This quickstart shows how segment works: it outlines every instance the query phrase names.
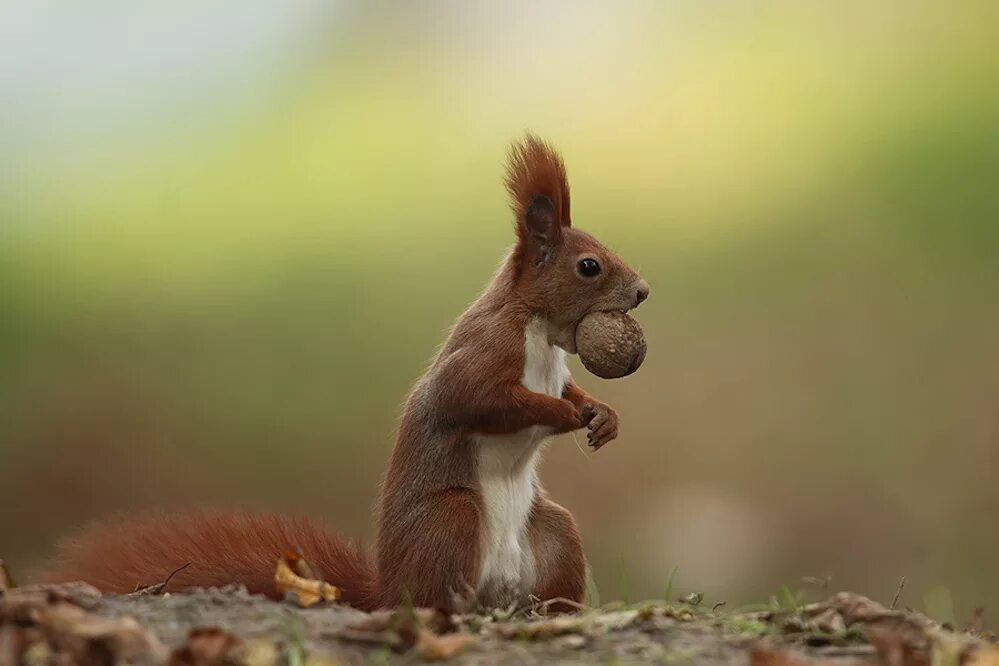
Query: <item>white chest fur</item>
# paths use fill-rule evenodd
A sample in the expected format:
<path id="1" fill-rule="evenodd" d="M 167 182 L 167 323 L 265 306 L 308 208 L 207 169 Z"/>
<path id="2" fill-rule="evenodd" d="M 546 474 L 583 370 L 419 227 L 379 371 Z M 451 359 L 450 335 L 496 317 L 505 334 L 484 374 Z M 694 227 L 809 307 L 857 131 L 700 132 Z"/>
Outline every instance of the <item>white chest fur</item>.
<path id="1" fill-rule="evenodd" d="M 478 585 L 480 601 L 500 605 L 522 598 L 532 590 L 535 580 L 534 562 L 527 534 L 527 524 L 535 495 L 536 465 L 540 447 L 552 434 L 551 428 L 535 426 L 508 435 L 480 436 L 479 441 L 478 472 L 484 511 L 481 539 L 482 555 Z M 546 325 L 542 320 L 533 319 L 525 327 L 525 362 L 521 382 L 529 390 L 559 398 L 569 377 L 563 350 L 548 343 Z"/>

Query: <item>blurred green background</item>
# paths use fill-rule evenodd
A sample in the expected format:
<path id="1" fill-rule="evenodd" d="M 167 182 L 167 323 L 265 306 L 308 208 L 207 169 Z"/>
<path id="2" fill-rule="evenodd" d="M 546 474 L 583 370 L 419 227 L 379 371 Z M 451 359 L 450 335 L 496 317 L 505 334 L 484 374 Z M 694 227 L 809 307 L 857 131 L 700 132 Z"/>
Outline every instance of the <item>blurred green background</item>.
<path id="1" fill-rule="evenodd" d="M 599 236 L 649 279 L 653 297 L 638 311 L 651 347 L 642 371 L 622 381 L 600 381 L 571 364 L 584 386 L 620 410 L 621 439 L 595 456 L 568 436 L 551 445 L 541 473 L 553 496 L 576 514 L 603 599 L 661 596 L 675 566 L 675 592 L 704 590 L 709 601 L 755 602 L 803 576 L 832 576 L 833 584 L 889 601 L 902 575 L 908 580 L 901 603 L 962 621 L 976 605 L 999 606 L 999 230 L 999 4 L 993 2 L 555 3 L 216 2 L 196 3 L 6 3 L 0 14 L 0 555 L 22 572 L 52 552 L 56 539 L 83 522 L 125 510 L 206 505 L 309 511 L 349 534 L 372 539 L 371 512 L 403 398 L 455 318 L 486 284 L 513 237 L 500 175 L 506 144 L 529 128 L 559 145 L 569 168 L 575 224 Z"/>

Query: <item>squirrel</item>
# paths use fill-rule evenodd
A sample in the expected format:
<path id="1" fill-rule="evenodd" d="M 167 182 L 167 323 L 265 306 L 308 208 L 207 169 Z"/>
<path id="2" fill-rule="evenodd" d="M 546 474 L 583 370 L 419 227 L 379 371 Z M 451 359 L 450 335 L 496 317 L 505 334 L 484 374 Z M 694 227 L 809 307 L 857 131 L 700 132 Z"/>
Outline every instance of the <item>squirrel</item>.
<path id="1" fill-rule="evenodd" d="M 649 297 L 650 285 L 601 242 L 571 225 L 569 189 L 562 157 L 545 141 L 530 133 L 509 148 L 505 180 L 515 218 L 516 241 L 486 290 L 457 320 L 427 372 L 416 382 L 406 402 L 380 495 L 377 543 L 373 553 L 344 541 L 310 519 L 273 514 L 211 512 L 118 519 L 93 526 L 63 543 L 55 561 L 40 577 L 45 583 L 83 580 L 108 593 L 130 593 L 137 583 L 155 582 L 190 561 L 168 581 L 167 591 L 241 583 L 251 592 L 276 597 L 273 574 L 277 557 L 291 546 L 298 547 L 319 575 L 342 590 L 342 601 L 365 611 L 403 603 L 453 610 L 469 606 L 506 607 L 533 599 L 582 601 L 586 566 L 579 533 L 571 513 L 551 500 L 539 483 L 536 470 L 542 448 L 553 435 L 588 428 L 588 445 L 596 451 L 618 436 L 617 412 L 576 385 L 566 365 L 566 354 L 575 353 L 574 328 L 587 313 L 631 309 Z"/>

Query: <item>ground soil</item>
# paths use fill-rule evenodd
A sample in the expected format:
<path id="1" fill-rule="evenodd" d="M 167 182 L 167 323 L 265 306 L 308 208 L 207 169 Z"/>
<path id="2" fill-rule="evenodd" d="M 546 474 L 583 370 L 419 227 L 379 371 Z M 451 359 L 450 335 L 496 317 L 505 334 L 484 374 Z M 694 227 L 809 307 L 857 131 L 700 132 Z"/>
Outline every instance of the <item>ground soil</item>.
<path id="1" fill-rule="evenodd" d="M 52 588 L 14 588 L 0 595 L 0 663 L 34 663 L 309 664 L 421 663 L 435 658 L 458 664 L 632 663 L 777 666 L 812 664 L 827 666 L 881 664 L 905 666 L 992 663 L 974 660 L 995 654 L 989 636 L 981 631 L 955 632 L 915 613 L 890 610 L 859 595 L 840 593 L 824 602 L 792 608 L 771 608 L 727 612 L 722 608 L 704 608 L 692 601 L 585 609 L 573 614 L 544 614 L 544 608 L 454 616 L 427 610 L 408 609 L 370 614 L 332 603 L 302 609 L 292 599 L 278 603 L 234 587 L 161 595 L 103 596 L 83 584 Z"/>

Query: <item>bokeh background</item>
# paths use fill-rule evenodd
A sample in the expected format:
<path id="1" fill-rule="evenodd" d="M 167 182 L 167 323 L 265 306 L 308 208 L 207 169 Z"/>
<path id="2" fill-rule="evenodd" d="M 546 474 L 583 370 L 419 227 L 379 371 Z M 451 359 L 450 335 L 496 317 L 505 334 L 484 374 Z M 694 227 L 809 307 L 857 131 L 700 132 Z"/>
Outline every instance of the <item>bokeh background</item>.
<path id="1" fill-rule="evenodd" d="M 570 171 L 575 223 L 600 237 L 648 277 L 653 297 L 638 311 L 651 347 L 642 371 L 622 381 L 598 381 L 571 361 L 582 384 L 621 411 L 620 441 L 594 456 L 570 436 L 551 445 L 541 473 L 551 493 L 577 515 L 602 600 L 662 596 L 674 567 L 674 594 L 703 590 L 709 601 L 756 602 L 808 575 L 888 601 L 905 575 L 902 603 L 961 623 L 975 606 L 999 607 L 999 51 L 995 2 L 557 3 L 410 3 L 218 0 L 200 3 L 3 3 L 0 15 L 0 555 L 22 572 L 52 553 L 56 539 L 84 522 L 117 512 L 205 504 L 308 512 L 370 542 L 371 513 L 402 400 L 452 322 L 489 279 L 513 236 L 500 179 L 507 142 L 531 128 L 560 146 Z"/>

